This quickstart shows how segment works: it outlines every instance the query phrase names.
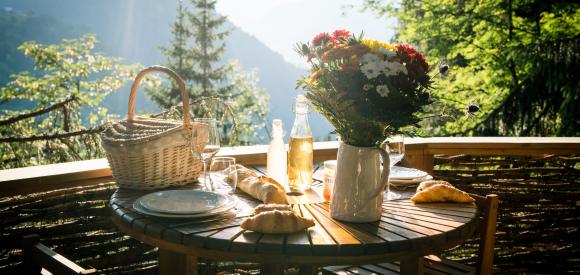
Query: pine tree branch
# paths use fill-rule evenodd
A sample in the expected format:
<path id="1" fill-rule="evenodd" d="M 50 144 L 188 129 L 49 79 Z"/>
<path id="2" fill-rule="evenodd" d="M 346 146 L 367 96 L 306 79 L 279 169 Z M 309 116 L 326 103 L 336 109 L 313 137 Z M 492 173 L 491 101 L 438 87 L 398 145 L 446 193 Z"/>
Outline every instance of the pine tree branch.
<path id="1" fill-rule="evenodd" d="M 57 133 L 44 135 L 34 135 L 26 137 L 4 137 L 0 138 L 0 143 L 21 142 L 29 142 L 43 140 L 51 140 L 76 136 L 99 133 L 104 130 L 105 125 L 95 127 L 81 130 L 70 132 Z"/>
<path id="2" fill-rule="evenodd" d="M 17 115 L 12 117 L 10 117 L 4 120 L 0 120 L 0 126 L 8 125 L 24 119 L 25 119 L 42 115 L 51 111 L 65 106 L 69 103 L 77 99 L 74 95 L 71 95 L 65 100 L 59 103 L 57 103 L 46 108 L 36 111 L 24 114 Z"/>

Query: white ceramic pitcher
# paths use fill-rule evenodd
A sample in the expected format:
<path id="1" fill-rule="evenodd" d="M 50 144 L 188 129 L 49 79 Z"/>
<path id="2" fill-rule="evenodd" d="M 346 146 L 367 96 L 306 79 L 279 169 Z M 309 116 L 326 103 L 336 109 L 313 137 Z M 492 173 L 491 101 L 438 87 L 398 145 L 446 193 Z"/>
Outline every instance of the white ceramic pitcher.
<path id="1" fill-rule="evenodd" d="M 353 146 L 340 142 L 337 161 L 336 176 L 330 206 L 330 213 L 332 218 L 343 221 L 352 222 L 371 222 L 379 220 L 382 212 L 382 206 L 384 194 L 384 188 L 388 181 L 390 169 L 388 153 L 383 149 L 376 147 L 359 147 Z M 383 167 L 381 173 L 381 162 Z"/>

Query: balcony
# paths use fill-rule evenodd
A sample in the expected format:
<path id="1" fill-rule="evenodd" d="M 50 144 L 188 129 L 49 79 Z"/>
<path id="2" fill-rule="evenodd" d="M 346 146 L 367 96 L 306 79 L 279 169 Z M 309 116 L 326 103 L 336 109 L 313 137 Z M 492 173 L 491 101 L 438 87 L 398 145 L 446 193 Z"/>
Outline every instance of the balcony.
<path id="1" fill-rule="evenodd" d="M 496 193 L 500 198 L 495 267 L 501 273 L 531 272 L 548 273 L 556 271 L 580 271 L 577 240 L 578 229 L 577 200 L 580 189 L 580 138 L 481 138 L 417 138 L 406 140 L 406 165 L 427 171 L 437 178 L 449 180 L 464 191 L 481 194 Z M 20 263 L 19 239 L 23 234 L 38 233 L 43 243 L 86 267 L 95 267 L 100 273 L 155 273 L 157 269 L 157 250 L 132 239 L 119 232 L 112 223 L 107 205 L 110 195 L 117 189 L 105 158 L 93 160 L 14 169 L 0 171 L 0 215 L 2 223 L 2 232 L 0 236 L 0 273 L 11 273 Z M 235 156 L 239 163 L 252 166 L 265 165 L 267 146 L 224 147 L 218 155 Z M 320 142 L 315 144 L 315 163 L 336 158 L 337 142 Z M 466 263 L 474 263 L 475 241 L 471 241 L 447 253 L 450 257 Z M 222 270 L 232 267 L 226 263 L 203 262 L 199 267 L 208 270 Z M 248 264 L 241 267 L 252 269 L 254 265 Z"/>

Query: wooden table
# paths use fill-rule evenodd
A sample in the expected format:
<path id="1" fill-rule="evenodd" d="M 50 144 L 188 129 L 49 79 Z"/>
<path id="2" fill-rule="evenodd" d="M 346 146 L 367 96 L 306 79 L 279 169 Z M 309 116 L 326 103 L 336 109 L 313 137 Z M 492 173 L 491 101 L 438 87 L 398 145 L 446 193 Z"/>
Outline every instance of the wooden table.
<path id="1" fill-rule="evenodd" d="M 306 269 L 314 266 L 362 264 L 384 262 L 401 261 L 401 274 L 422 274 L 423 256 L 438 252 L 461 243 L 473 234 L 476 225 L 477 209 L 474 204 L 427 204 L 415 205 L 407 199 L 385 201 L 381 221 L 372 223 L 356 224 L 337 221 L 329 217 L 329 203 L 323 201 L 314 189 L 303 196 L 290 197 L 294 211 L 305 217 L 314 218 L 316 222 L 315 226 L 306 231 L 292 234 L 262 234 L 241 229 L 239 225 L 244 218 L 252 213 L 252 208 L 261 203 L 238 191 L 240 202 L 234 215 L 216 220 L 209 218 L 200 221 L 183 219 L 162 219 L 143 215 L 133 209 L 132 205 L 135 199 L 152 191 L 139 191 L 119 189 L 111 196 L 110 205 L 113 211 L 113 220 L 120 230 L 134 238 L 159 248 L 160 274 L 197 274 L 197 257 L 221 260 L 229 260 L 265 263 L 266 274 L 280 274 L 286 265 L 299 265 Z M 184 188 L 197 188 L 193 186 Z"/>

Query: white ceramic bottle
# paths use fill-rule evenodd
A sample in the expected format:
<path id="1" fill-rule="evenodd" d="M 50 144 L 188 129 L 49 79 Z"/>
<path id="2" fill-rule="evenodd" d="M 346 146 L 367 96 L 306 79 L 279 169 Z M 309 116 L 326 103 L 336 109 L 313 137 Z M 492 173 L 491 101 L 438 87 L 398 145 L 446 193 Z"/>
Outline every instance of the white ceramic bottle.
<path id="1" fill-rule="evenodd" d="M 267 175 L 272 178 L 284 186 L 288 185 L 287 184 L 287 152 L 286 147 L 284 143 L 284 134 L 282 122 L 280 119 L 274 119 L 272 125 L 272 133 L 271 135 L 272 139 L 269 145 L 267 156 Z"/>

